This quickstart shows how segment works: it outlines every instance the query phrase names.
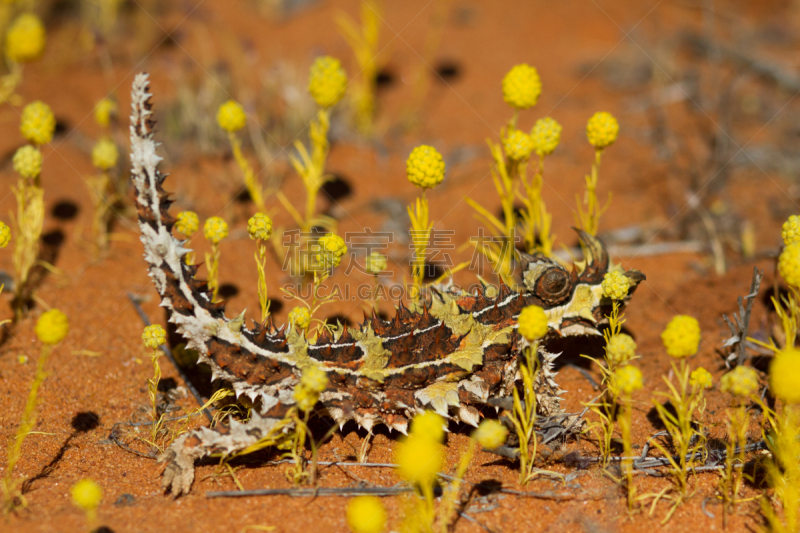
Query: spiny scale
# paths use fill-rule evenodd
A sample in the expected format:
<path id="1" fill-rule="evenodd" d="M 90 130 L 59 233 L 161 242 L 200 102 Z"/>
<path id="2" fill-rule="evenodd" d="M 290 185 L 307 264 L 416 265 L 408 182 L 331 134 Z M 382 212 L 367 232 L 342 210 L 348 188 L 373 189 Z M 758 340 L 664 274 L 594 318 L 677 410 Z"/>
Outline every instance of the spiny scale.
<path id="1" fill-rule="evenodd" d="M 408 307 L 401 302 L 393 319 L 386 321 L 373 312 L 359 328 L 324 328 L 313 344 L 293 328 L 276 327 L 272 320 L 246 328 L 243 314 L 232 321 L 224 316 L 224 303 L 212 303 L 207 282 L 195 278 L 199 266 L 186 265 L 183 257 L 190 251 L 170 233 L 175 220 L 166 211 L 172 202 L 162 187 L 165 176 L 158 169 L 161 158 L 156 154 L 147 74 L 138 74 L 132 87 L 131 142 L 132 181 L 135 189 L 141 236 L 150 275 L 179 334 L 186 339 L 188 348 L 198 351 L 200 362 L 210 365 L 213 379 L 234 391 L 238 400 L 251 406 L 252 417 L 245 423 L 231 421 L 229 426 L 197 429 L 180 436 L 159 460 L 166 462 L 163 485 L 176 496 L 189 491 L 194 477 L 194 462 L 211 454 L 231 454 L 249 446 L 268 433 L 293 403 L 292 392 L 304 368 L 317 365 L 327 373 L 330 386 L 321 394 L 318 410 L 342 426 L 350 419 L 369 430 L 381 423 L 405 433 L 411 418 L 424 409 L 432 409 L 450 419 L 476 425 L 481 417 L 477 407 L 494 398 L 509 396 L 518 378 L 518 356 L 527 343 L 517 332 L 517 315 L 526 305 L 540 305 L 552 316 L 549 335 L 594 333 L 610 309 L 610 302 L 602 300 L 598 289 L 609 264 L 602 242 L 580 231 L 589 254 L 580 272 L 568 272 L 545 256 L 519 254 L 524 279 L 519 293 L 502 282 L 495 298 L 487 297 L 483 288 L 473 295 L 448 286 L 432 287 L 427 300 Z M 537 405 L 544 414 L 560 413 L 560 391 L 551 365 L 556 355 L 538 349 L 541 368 L 537 380 Z M 643 276 L 633 270 L 625 274 L 632 280 L 631 294 Z M 551 286 L 561 291 L 550 295 Z"/>

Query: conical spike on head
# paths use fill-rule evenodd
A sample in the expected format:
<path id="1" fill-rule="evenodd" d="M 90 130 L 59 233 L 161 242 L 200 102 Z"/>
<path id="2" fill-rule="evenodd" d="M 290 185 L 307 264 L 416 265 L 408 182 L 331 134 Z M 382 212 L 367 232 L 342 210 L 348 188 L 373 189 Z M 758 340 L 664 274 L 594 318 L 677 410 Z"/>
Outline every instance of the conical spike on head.
<path id="1" fill-rule="evenodd" d="M 604 245 L 600 239 L 578 228 L 574 228 L 578 234 L 581 241 L 584 252 L 585 269 L 578 276 L 579 281 L 583 282 L 594 283 L 600 282 L 608 271 L 610 260 Z"/>

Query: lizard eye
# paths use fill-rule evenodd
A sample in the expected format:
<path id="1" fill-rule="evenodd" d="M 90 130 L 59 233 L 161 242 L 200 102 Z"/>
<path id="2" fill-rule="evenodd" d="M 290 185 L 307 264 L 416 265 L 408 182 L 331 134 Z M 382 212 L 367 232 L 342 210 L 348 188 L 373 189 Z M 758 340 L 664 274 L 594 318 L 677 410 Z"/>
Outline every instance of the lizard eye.
<path id="1" fill-rule="evenodd" d="M 569 274 L 561 267 L 555 266 L 548 269 L 540 275 L 536 281 L 535 288 L 535 292 L 538 297 L 544 301 L 553 304 L 558 304 L 563 302 L 569 295 L 571 291 L 571 286 Z"/>

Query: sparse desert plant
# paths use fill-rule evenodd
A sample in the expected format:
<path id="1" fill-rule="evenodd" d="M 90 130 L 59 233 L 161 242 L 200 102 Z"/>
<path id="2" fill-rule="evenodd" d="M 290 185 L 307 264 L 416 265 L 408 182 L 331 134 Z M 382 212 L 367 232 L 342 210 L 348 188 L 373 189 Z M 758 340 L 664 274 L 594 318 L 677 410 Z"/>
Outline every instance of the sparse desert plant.
<path id="1" fill-rule="evenodd" d="M 26 506 L 27 502 L 21 490 L 23 480 L 14 479 L 14 469 L 21 456 L 22 446 L 27 437 L 34 429 L 37 418 L 38 395 L 39 390 L 47 375 L 45 369 L 46 365 L 53 350 L 66 336 L 69 330 L 69 322 L 67 316 L 57 309 L 51 309 L 40 316 L 35 327 L 35 332 L 42 345 L 34 377 L 24 410 L 15 437 L 11 442 L 8 449 L 6 470 L 2 483 L 2 489 L 4 500 L 4 508 L 6 512 L 13 510 L 20 506 Z"/>
<path id="2" fill-rule="evenodd" d="M 116 144 L 109 137 L 103 137 L 94 146 L 91 154 L 93 166 L 99 170 L 99 174 L 85 178 L 89 190 L 93 210 L 91 230 L 92 238 L 95 249 L 95 256 L 98 257 L 107 250 L 109 241 L 109 227 L 113 213 L 113 205 L 117 198 L 116 194 L 112 192 L 110 174 L 113 168 L 117 165 L 119 154 Z"/>
<path id="3" fill-rule="evenodd" d="M 0 8 L 0 33 L 5 32 L 4 54 L 10 72 L 0 77 L 0 104 L 9 101 L 16 104 L 21 98 L 15 95 L 14 91 L 23 80 L 22 64 L 38 60 L 43 53 L 46 43 L 46 30 L 40 18 L 32 13 L 23 13 L 16 17 L 10 26 L 6 28 L 6 19 L 9 15 L 12 8 L 11 2 L 4 2 Z"/>
<path id="4" fill-rule="evenodd" d="M 157 436 L 163 424 L 163 414 L 159 415 L 157 397 L 158 399 L 158 386 L 161 376 L 161 370 L 158 360 L 161 355 L 161 346 L 166 343 L 166 331 L 159 324 L 154 324 L 146 327 L 142 335 L 142 339 L 146 347 L 151 350 L 151 360 L 154 372 L 153 377 L 148 379 L 148 394 L 151 404 L 151 416 L 152 420 L 151 429 L 151 443 L 155 446 Z"/>
<path id="5" fill-rule="evenodd" d="M 265 208 L 263 187 L 252 167 L 242 152 L 242 143 L 236 133 L 245 126 L 247 117 L 242 106 L 234 100 L 229 100 L 220 106 L 217 116 L 217 121 L 220 127 L 226 131 L 232 150 L 234 158 L 242 174 L 245 187 L 251 199 L 259 212 L 265 212 Z"/>
<path id="6" fill-rule="evenodd" d="M 588 140 L 595 149 L 595 158 L 590 174 L 585 176 L 586 188 L 583 201 L 577 196 L 577 212 L 576 219 L 582 229 L 592 235 L 596 235 L 599 228 L 599 219 L 608 208 L 611 200 L 610 192 L 606 204 L 601 206 L 598 200 L 596 191 L 598 182 L 598 174 L 603 151 L 615 142 L 620 128 L 615 117 L 607 112 L 597 112 L 588 120 L 586 132 Z"/>
<path id="7" fill-rule="evenodd" d="M 346 513 L 348 526 L 355 533 L 381 533 L 386 530 L 387 515 L 386 511 L 379 498 L 372 496 L 359 496 L 351 500 L 348 504 Z"/>
<path id="8" fill-rule="evenodd" d="M 102 488 L 93 480 L 86 478 L 79 481 L 72 487 L 71 492 L 72 503 L 85 512 L 88 527 L 90 530 L 96 519 L 96 514 L 97 508 L 102 500 L 103 494 Z"/>
<path id="9" fill-rule="evenodd" d="M 621 436 L 623 452 L 622 451 L 621 468 L 625 487 L 628 510 L 632 512 L 636 499 L 636 488 L 633 481 L 632 415 L 632 393 L 643 388 L 643 379 L 641 371 L 636 366 L 625 364 L 615 368 L 610 377 L 610 387 L 619 407 L 618 411 L 615 415 Z"/>
<path id="10" fill-rule="evenodd" d="M 218 297 L 219 285 L 220 242 L 227 237 L 229 232 L 228 225 L 221 217 L 215 216 L 207 219 L 204 225 L 204 236 L 211 244 L 212 248 L 211 253 L 205 253 L 205 260 L 208 270 L 208 286 L 212 293 L 212 301 L 216 302 Z"/>
<path id="11" fill-rule="evenodd" d="M 178 213 L 174 229 L 180 235 L 184 236 L 189 241 L 196 233 L 199 229 L 199 218 L 196 212 L 190 211 L 183 211 Z M 195 258 L 194 252 L 192 251 L 186 254 L 185 259 L 186 264 L 190 265 L 194 264 Z"/>
<path id="12" fill-rule="evenodd" d="M 261 311 L 261 318 L 262 322 L 266 321 L 269 311 L 269 304 L 266 280 L 265 266 L 266 258 L 267 244 L 272 234 L 273 228 L 272 220 L 268 216 L 263 213 L 257 213 L 248 220 L 248 232 L 251 239 L 256 241 L 257 247 L 255 254 L 255 258 L 258 272 L 258 294 Z"/>

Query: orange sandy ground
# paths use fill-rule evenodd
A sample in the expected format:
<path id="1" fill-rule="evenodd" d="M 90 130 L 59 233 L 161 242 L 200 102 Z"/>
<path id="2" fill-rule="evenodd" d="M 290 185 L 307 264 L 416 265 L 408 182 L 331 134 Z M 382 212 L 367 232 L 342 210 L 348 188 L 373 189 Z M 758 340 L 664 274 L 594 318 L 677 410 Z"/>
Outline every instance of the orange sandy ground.
<path id="1" fill-rule="evenodd" d="M 304 72 L 314 56 L 323 53 L 343 57 L 349 73 L 357 72 L 349 50 L 331 23 L 338 10 L 357 13 L 357 1 L 321 2 L 280 23 L 257 14 L 253 1 L 209 1 L 166 4 L 154 19 L 144 18 L 147 35 L 105 76 L 93 54 L 82 54 L 73 24 L 51 26 L 49 48 L 43 60 L 25 69 L 25 80 L 18 92 L 28 101 L 44 99 L 69 128 L 48 147 L 42 176 L 48 209 L 44 232 L 61 231 L 65 238 L 54 261 L 59 273 L 47 276 L 37 293 L 44 304 L 61 309 L 70 317 L 71 333 L 52 355 L 41 397 L 36 433 L 27 437 L 15 476 L 37 477 L 26 496 L 30 506 L 0 520 L 0 529 L 11 531 L 85 531 L 84 517 L 70 502 L 69 489 L 79 478 L 92 477 L 106 491 L 95 526 L 105 525 L 116 531 L 243 531 L 247 526 L 270 525 L 278 531 L 345 530 L 345 499 L 271 497 L 207 500 L 205 492 L 235 487 L 214 465 L 201 466 L 191 494 L 175 501 L 161 492 L 159 464 L 123 451 L 107 439 L 114 423 L 144 419 L 148 403 L 145 386 L 152 371 L 140 339 L 142 325 L 125 294 L 145 297 L 144 310 L 153 321 L 166 322 L 146 273 L 134 220 L 120 219 L 108 257 L 93 262 L 84 238 L 91 216 L 84 176 L 92 172 L 87 146 L 100 133 L 90 116 L 95 103 L 113 89 L 126 111 L 132 75 L 141 70 L 151 71 L 156 106 L 162 108 L 176 95 L 172 69 L 180 62 L 200 71 L 216 60 L 230 63 L 235 97 L 257 89 L 256 73 L 280 59 Z M 548 160 L 545 196 L 560 241 L 572 245 L 573 205 L 593 156 L 584 136 L 584 121 L 597 109 L 612 111 L 623 124 L 619 141 L 604 155 L 599 195 L 614 191 L 613 205 L 602 220 L 604 230 L 635 224 L 666 229 L 683 202 L 679 176 L 669 176 L 653 164 L 652 149 L 643 139 L 648 117 L 630 110 L 631 91 L 611 88 L 578 67 L 598 64 L 620 51 L 640 57 L 647 53 L 623 33 L 637 26 L 637 38 L 700 22 L 697 11 L 665 2 L 510 2 L 452 2 L 436 58 L 458 61 L 462 75 L 449 84 L 431 82 L 418 131 L 389 143 L 387 157 L 354 140 L 334 144 L 328 169 L 347 177 L 354 191 L 338 205 L 341 232 L 379 227 L 384 220 L 367 207 L 375 198 L 392 196 L 409 202 L 416 193 L 404 178 L 404 159 L 414 143 L 432 143 L 447 155 L 460 145 L 472 148 L 477 158 L 450 166 L 447 181 L 429 194 L 435 227 L 456 230 L 452 242 L 463 243 L 479 227 L 463 198 L 469 196 L 497 208 L 484 139 L 496 137 L 510 114 L 500 95 L 500 80 L 510 66 L 524 61 L 538 67 L 545 88 L 537 106 L 520 114 L 520 124 L 529 127 L 537 117 L 551 115 L 564 125 L 561 148 Z M 717 380 L 723 372 L 716 350 L 728 333 L 720 314 L 734 312 L 736 297 L 747 292 L 753 265 L 766 269 L 765 288 L 772 285 L 772 262 L 732 260 L 728 275 L 713 276 L 706 255 L 675 254 L 662 256 L 616 258 L 624 268 L 637 268 L 647 274 L 626 315 L 628 328 L 637 339 L 646 388 L 635 394 L 634 441 L 640 445 L 656 430 L 646 416 L 671 362 L 660 347 L 659 332 L 673 314 L 696 315 L 704 331 L 702 348 L 691 364 L 706 366 Z M 669 504 L 628 517 L 618 489 L 594 467 L 564 485 L 550 480 L 533 481 L 526 490 L 572 492 L 577 498 L 561 502 L 492 495 L 469 514 L 493 531 L 722 530 L 721 509 L 714 498 L 718 474 L 706 473 L 692 478 L 692 497 L 663 529 L 659 524 Z M 250 317 L 258 310 L 251 242 L 244 229 L 253 206 L 229 201 L 239 186 L 237 170 L 231 160 L 190 155 L 165 165 L 178 209 L 193 208 L 204 218 L 221 213 L 232 225 L 231 237 L 222 246 L 221 282 L 235 284 L 241 291 L 229 302 L 229 316 L 246 307 Z M 396 82 L 380 94 L 380 128 L 395 123 L 411 91 L 409 80 L 417 68 L 434 3 L 386 1 L 383 43 L 388 44 Z M 32 328 L 43 306 L 15 326 L 0 349 L 0 434 L 5 442 L 15 434 L 40 349 Z M 768 214 L 770 202 L 792 206 L 786 181 L 755 169 L 734 173 L 725 197 L 755 224 L 759 254 L 777 249 L 780 221 Z M 13 210 L 11 153 L 24 142 L 17 130 L 19 108 L 0 107 L 0 153 L 8 154 L 0 171 L 3 187 L 0 214 Z M 389 487 L 399 480 L 389 469 L 325 467 L 318 484 L 335 488 L 363 481 Z M 479 452 L 467 474 L 467 481 L 496 480 L 516 489 L 517 471 L 506 462 Z M 246 462 L 236 473 L 244 488 L 289 487 L 282 467 Z M 572 367 L 559 374 L 568 410 L 575 411 L 596 394 L 588 382 Z M 320 460 L 352 459 L 364 435 L 350 426 L 322 447 Z M 727 527 L 734 532 L 760 527 L 758 491 L 746 485 L 742 496 L 757 499 L 738 506 Z M 723 436 L 726 399 L 716 388 L 708 393 L 707 426 L 713 437 Z M 773 2 L 748 15 L 753 23 L 792 23 L 791 10 Z M 369 460 L 390 463 L 396 436 L 378 433 Z M 446 471 L 451 472 L 468 442 L 465 432 L 449 435 Z M 50 216 L 52 207 L 65 200 L 80 206 L 77 218 L 65 221 Z M 81 433 L 70 424 L 78 413 L 95 413 L 100 425 Z M 637 476 L 637 488 L 641 494 L 661 491 L 667 479 Z M 360 320 L 361 303 L 341 302 L 325 310 Z M 392 527 L 398 525 L 404 512 L 400 498 L 385 498 Z M 290 174 L 283 190 L 300 206 L 304 195 L 298 180 Z M 558 452 L 577 450 L 594 457 L 597 448 L 584 440 Z M 277 226 L 292 226 L 284 210 L 272 199 Z M 177 46 L 156 46 L 166 31 L 175 32 Z M 767 314 L 759 302 L 754 317 L 755 327 L 763 328 Z M 276 297 L 285 278 L 270 278 L 270 294 Z M 464 518 L 456 526 L 457 531 L 482 531 Z M 10 248 L 0 255 L 0 267 L 11 269 Z M 473 13 L 466 23 L 454 22 L 459 9 Z M 334 281 L 367 282 L 356 273 L 347 280 L 340 271 Z M 576 471 L 556 462 L 548 467 L 565 474 Z M 284 305 L 275 318 L 282 324 L 291 305 Z M 162 358 L 165 379 L 177 376 Z M 250 54 L 244 59 L 238 51 L 245 38 Z M 123 493 L 134 496 L 129 505 L 120 504 Z M 407 271 L 394 264 L 397 282 Z M 279 272 L 280 266 L 270 259 L 268 272 Z M 191 397 L 179 401 L 181 407 L 194 407 Z M 462 272 L 458 279 L 468 284 L 471 275 Z M 5 447 L 0 445 L 0 464 L 5 464 Z M 31 359 L 27 365 L 17 361 L 23 353 Z M 401 266 L 404 249 L 395 248 Z M 463 261 L 470 253 L 451 253 Z"/>

